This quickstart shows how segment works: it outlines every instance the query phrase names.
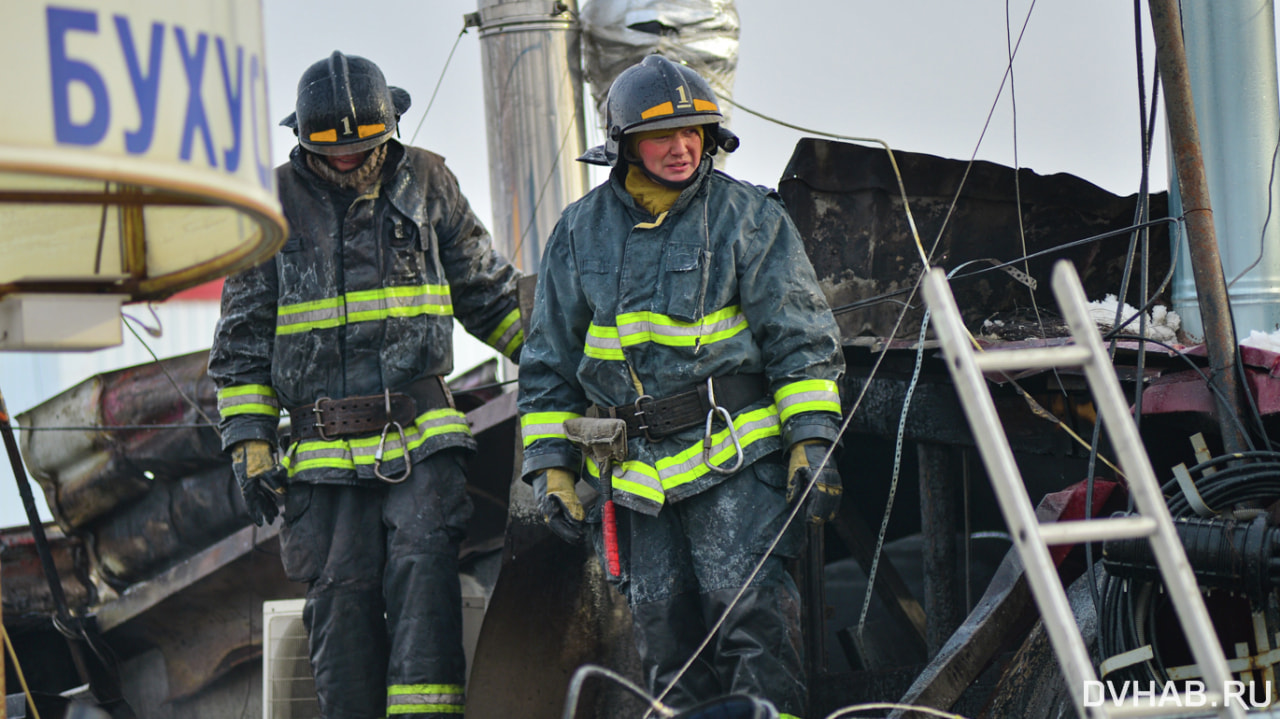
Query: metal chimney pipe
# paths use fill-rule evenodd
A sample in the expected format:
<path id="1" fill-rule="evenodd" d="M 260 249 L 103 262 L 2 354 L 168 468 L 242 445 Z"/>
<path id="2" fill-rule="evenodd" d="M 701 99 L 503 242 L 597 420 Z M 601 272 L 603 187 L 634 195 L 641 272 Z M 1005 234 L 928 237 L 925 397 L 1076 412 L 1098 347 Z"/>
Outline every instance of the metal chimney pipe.
<path id="1" fill-rule="evenodd" d="M 526 273 L 537 273 L 543 247 L 563 208 L 586 193 L 589 180 L 586 166 L 575 161 L 585 150 L 580 37 L 576 0 L 557 2 L 546 0 L 479 0 L 479 11 L 467 16 L 467 25 L 479 27 L 482 52 L 493 224 L 491 229 L 497 248 Z"/>
<path id="2" fill-rule="evenodd" d="M 1195 99 L 1195 110 L 1222 266 L 1225 272 L 1236 334 L 1244 339 L 1252 329 L 1267 333 L 1280 329 L 1280 187 L 1273 162 L 1280 130 L 1280 107 L 1277 103 L 1277 64 L 1273 0 L 1241 0 L 1233 2 L 1189 2 L 1181 4 L 1182 27 L 1191 93 Z M 1183 329 L 1190 335 L 1208 339 L 1208 329 L 1203 327 L 1195 307 L 1197 286 L 1186 248 L 1181 251 L 1174 280 L 1173 305 L 1183 319 Z M 1171 201 L 1177 198 L 1178 178 L 1171 176 Z"/>
<path id="3" fill-rule="evenodd" d="M 1215 230 L 1208 180 L 1201 148 L 1196 114 L 1177 0 L 1150 0 L 1150 10 L 1162 82 L 1167 91 L 1165 103 L 1178 191 L 1184 210 L 1190 258 L 1205 336 L 1205 341 L 1210 367 L 1210 379 L 1220 391 L 1215 394 L 1223 445 L 1226 453 L 1238 453 L 1247 449 L 1244 437 L 1233 420 L 1244 416 L 1240 386 L 1235 370 L 1238 350 Z"/>

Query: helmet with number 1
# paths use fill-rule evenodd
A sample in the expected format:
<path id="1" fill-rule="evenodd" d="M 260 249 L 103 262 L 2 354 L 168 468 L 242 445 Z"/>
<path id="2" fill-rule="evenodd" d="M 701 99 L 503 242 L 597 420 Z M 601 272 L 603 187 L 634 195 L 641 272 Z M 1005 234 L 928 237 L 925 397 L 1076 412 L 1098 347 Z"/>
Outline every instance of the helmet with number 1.
<path id="1" fill-rule="evenodd" d="M 332 156 L 352 154 L 371 149 L 386 142 L 395 134 L 399 118 L 410 106 L 410 95 L 400 88 L 388 86 L 380 68 L 368 59 L 335 51 L 327 58 L 311 65 L 300 78 L 297 90 L 296 111 L 280 123 L 293 129 L 303 147 L 318 154 Z"/>
<path id="2" fill-rule="evenodd" d="M 714 154 L 718 146 L 731 153 L 738 145 L 738 139 L 720 124 L 724 121 L 715 93 L 708 82 L 695 71 L 660 55 L 649 55 L 639 63 L 622 71 L 611 84 L 606 103 L 607 136 L 603 154 L 609 165 L 616 166 L 625 135 L 646 131 L 705 125 L 707 132 L 706 152 Z"/>

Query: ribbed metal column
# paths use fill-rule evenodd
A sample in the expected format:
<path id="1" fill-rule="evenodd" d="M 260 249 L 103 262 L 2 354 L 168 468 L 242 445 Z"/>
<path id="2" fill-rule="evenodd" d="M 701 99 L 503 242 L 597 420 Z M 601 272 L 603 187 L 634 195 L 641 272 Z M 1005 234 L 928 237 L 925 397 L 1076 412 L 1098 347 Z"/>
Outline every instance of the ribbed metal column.
<path id="1" fill-rule="evenodd" d="M 585 194 L 588 182 L 587 168 L 574 160 L 585 151 L 580 38 L 576 0 L 557 2 L 545 0 L 480 0 L 478 12 L 468 17 L 468 24 L 480 27 L 483 66 L 493 224 L 492 231 L 498 249 L 527 273 L 537 273 L 544 243 L 565 206 Z"/>
<path id="2" fill-rule="evenodd" d="M 1242 397 L 1237 375 L 1238 341 L 1230 319 L 1230 307 L 1214 214 L 1210 178 L 1198 126 L 1197 109 L 1184 39 L 1176 14 L 1178 0 L 1150 0 L 1150 6 L 1161 74 L 1167 91 L 1166 108 L 1169 126 L 1172 163 L 1181 188 L 1169 194 L 1181 196 L 1178 204 L 1185 205 L 1187 242 L 1189 259 L 1184 266 L 1192 271 L 1199 308 L 1195 314 L 1201 321 L 1209 363 L 1209 381 L 1219 389 L 1215 394 L 1224 451 L 1235 454 L 1247 448 L 1236 419 L 1243 416 Z M 1228 174 L 1218 174 L 1220 196 L 1223 190 Z"/>
<path id="3" fill-rule="evenodd" d="M 1243 273 L 1228 289 L 1238 338 L 1247 338 L 1250 330 L 1273 332 L 1280 328 L 1280 182 L 1274 181 L 1273 159 L 1280 137 L 1274 9 L 1272 0 L 1238 0 L 1231 2 L 1181 2 L 1182 29 L 1195 112 L 1222 267 L 1228 284 Z M 1173 303 L 1189 336 L 1206 339 L 1206 331 L 1197 308 L 1197 290 L 1186 243 L 1181 246 L 1173 288 Z M 1171 213 L 1181 214 L 1176 173 L 1170 168 Z"/>

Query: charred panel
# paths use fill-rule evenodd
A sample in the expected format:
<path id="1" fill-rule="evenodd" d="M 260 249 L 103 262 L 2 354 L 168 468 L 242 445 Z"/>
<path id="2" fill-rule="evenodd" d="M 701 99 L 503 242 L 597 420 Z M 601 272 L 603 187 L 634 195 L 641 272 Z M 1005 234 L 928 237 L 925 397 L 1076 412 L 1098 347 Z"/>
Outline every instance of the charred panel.
<path id="1" fill-rule="evenodd" d="M 938 241 L 931 264 L 949 270 L 976 260 L 956 275 L 951 286 L 968 327 L 996 313 L 1015 313 L 1031 304 L 1031 299 L 1051 316 L 1057 312 L 1049 286 L 1052 263 L 1063 258 L 1073 260 L 1089 297 L 1096 300 L 1119 290 L 1129 248 L 1130 232 L 1030 259 L 1026 268 L 1039 285 L 1034 292 L 1003 271 L 990 270 L 972 276 L 975 271 L 1018 258 L 1028 255 L 1134 225 L 1138 196 L 1119 197 L 1077 177 L 1065 174 L 1041 175 L 988 162 L 967 162 L 918 153 L 894 152 L 912 215 L 926 253 Z M 797 145 L 778 189 L 805 242 L 819 279 L 837 316 L 844 337 L 889 337 L 922 267 L 897 180 L 886 150 L 805 137 Z M 1149 289 L 1155 291 L 1170 266 L 1167 225 L 1157 225 L 1150 232 Z M 916 294 L 896 338 L 914 338 L 925 308 L 923 299 Z M 1151 194 L 1148 218 L 1167 215 L 1166 193 Z M 1140 277 L 1135 263 L 1131 286 L 1136 289 Z"/>

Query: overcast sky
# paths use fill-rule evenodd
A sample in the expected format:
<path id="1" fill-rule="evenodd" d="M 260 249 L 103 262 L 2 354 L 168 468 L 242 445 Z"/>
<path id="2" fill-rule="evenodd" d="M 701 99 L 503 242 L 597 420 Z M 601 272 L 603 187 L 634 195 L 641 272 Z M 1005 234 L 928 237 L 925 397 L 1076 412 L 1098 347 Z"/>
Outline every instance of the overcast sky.
<path id="1" fill-rule="evenodd" d="M 1009 165 L 1017 164 L 1043 174 L 1070 172 L 1121 196 L 1137 193 L 1140 174 L 1138 87 L 1133 4 L 1108 0 L 1010 0 L 802 0 L 737 0 L 742 32 L 734 92 L 738 103 L 791 124 L 843 135 L 883 139 L 896 149 L 967 160 L 970 156 Z M 422 123 L 414 143 L 444 155 L 480 217 L 491 222 L 480 42 L 475 29 L 462 37 L 447 72 L 444 63 L 463 26 L 463 15 L 478 9 L 475 0 L 367 0 L 355 3 L 330 0 L 264 0 L 267 76 L 273 120 L 292 112 L 296 80 L 306 67 L 337 49 L 379 62 L 390 83 L 409 90 L 414 104 L 400 124 L 405 142 Z M 734 111 L 732 126 L 743 142 L 727 168 L 733 176 L 775 187 L 801 133 Z M 9 372 L 0 378 L 10 410 L 17 413 L 61 390 Z M 7 465 L 0 469 L 0 527 L 26 523 Z M 1166 157 L 1162 125 L 1153 156 L 1153 190 L 1165 190 Z M 1011 78 L 1000 92 L 1008 59 L 1006 11 L 1015 44 L 1026 22 Z M 272 143 L 276 162 L 284 161 L 294 140 L 290 131 L 279 127 Z M 1143 1 L 1144 68 L 1149 76 L 1155 55 Z M 438 80 L 442 82 L 430 116 L 422 117 Z"/>

